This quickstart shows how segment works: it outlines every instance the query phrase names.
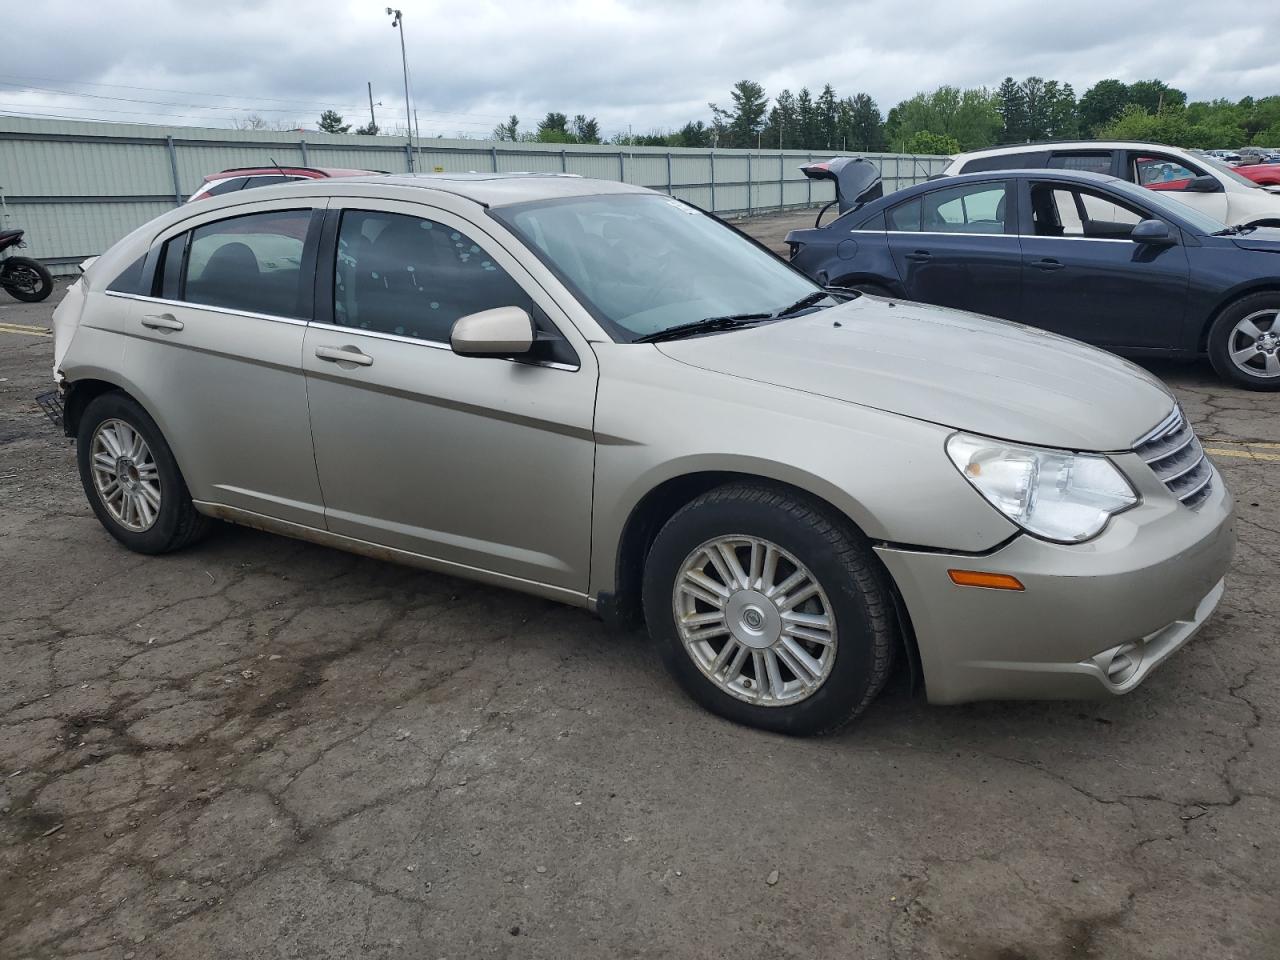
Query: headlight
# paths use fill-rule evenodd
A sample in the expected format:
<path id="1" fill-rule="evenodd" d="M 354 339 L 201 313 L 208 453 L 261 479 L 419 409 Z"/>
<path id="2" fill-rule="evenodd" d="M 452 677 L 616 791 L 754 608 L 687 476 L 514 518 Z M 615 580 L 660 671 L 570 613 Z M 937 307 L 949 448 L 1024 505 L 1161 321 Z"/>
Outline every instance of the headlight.
<path id="1" fill-rule="evenodd" d="M 989 503 L 1028 532 L 1052 541 L 1074 543 L 1088 540 L 1102 531 L 1110 517 L 1138 503 L 1138 497 L 1122 473 L 1106 457 L 1025 447 L 997 440 L 958 433 L 947 439 L 946 451 L 957 468 Z"/>

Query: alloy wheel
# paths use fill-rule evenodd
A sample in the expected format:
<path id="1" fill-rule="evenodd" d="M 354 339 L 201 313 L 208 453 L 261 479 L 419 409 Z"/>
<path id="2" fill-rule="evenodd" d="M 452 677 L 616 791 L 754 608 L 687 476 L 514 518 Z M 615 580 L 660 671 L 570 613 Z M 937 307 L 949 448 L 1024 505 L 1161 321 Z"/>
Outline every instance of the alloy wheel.
<path id="1" fill-rule="evenodd" d="M 9 268 L 4 277 L 4 286 L 31 295 L 35 294 L 40 288 L 42 284 L 42 279 L 37 271 L 25 265 L 20 265 Z"/>
<path id="2" fill-rule="evenodd" d="M 144 532 L 154 524 L 160 512 L 162 494 L 158 467 L 150 449 L 140 433 L 133 427 L 121 419 L 106 419 L 96 427 L 91 441 L 90 462 L 96 492 L 112 518 L 126 529 L 135 532 Z"/>
<path id="3" fill-rule="evenodd" d="M 673 611 L 681 642 L 702 673 L 721 690 L 736 698 L 758 706 L 787 706 L 815 694 L 830 675 L 836 655 L 837 633 L 833 608 L 817 577 L 794 556 L 769 540 L 745 535 L 731 535 L 711 539 L 693 550 L 681 565 L 673 589 Z"/>
<path id="4" fill-rule="evenodd" d="M 1236 367 L 1251 377 L 1270 378 L 1280 377 L 1280 308 L 1268 308 L 1248 315 L 1237 322 L 1230 333 L 1227 343 L 1228 353 Z"/>

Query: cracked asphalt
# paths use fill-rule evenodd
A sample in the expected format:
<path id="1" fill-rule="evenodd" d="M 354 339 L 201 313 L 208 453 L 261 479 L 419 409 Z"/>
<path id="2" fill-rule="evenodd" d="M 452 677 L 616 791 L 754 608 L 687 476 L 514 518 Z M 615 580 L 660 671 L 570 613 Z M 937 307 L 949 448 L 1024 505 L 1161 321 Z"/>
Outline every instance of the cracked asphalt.
<path id="1" fill-rule="evenodd" d="M 564 606 L 229 526 L 193 549 L 159 559 L 127 554 L 96 523 L 79 488 L 71 443 L 53 433 L 32 400 L 48 383 L 53 341 L 3 325 L 45 326 L 62 286 L 49 303 L 24 307 L 0 296 L 0 958 L 144 958 L 783 957 L 934 958 L 1280 958 L 1280 642 L 1277 637 L 1280 548 L 1280 395 L 1248 394 L 1217 382 L 1205 364 L 1151 364 L 1174 387 L 1240 503 L 1240 545 L 1222 609 L 1204 631 L 1131 696 L 1097 703 L 1001 703 L 936 709 L 895 682 L 860 723 L 835 738 L 795 741 L 733 726 L 696 708 L 668 681 L 647 643 Z M 791 222 L 781 217 L 751 227 L 775 241 Z"/>

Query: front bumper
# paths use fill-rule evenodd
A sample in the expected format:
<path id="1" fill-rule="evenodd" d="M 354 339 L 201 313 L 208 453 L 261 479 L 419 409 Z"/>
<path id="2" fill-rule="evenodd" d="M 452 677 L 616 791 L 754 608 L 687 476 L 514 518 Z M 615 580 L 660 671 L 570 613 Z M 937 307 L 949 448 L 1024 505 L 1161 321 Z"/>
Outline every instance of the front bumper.
<path id="1" fill-rule="evenodd" d="M 1053 544 L 1023 534 L 989 555 L 977 557 L 882 546 L 876 549 L 900 590 L 915 633 L 929 702 L 945 704 L 997 699 L 1076 699 L 1128 693 L 1201 628 L 1220 601 L 1235 542 L 1233 500 L 1215 469 L 1212 494 L 1192 510 L 1165 495 L 1148 497 L 1137 507 L 1114 518 L 1102 535 L 1084 545 Z M 1021 592 L 954 585 L 947 574 L 951 568 L 1012 574 L 1026 586 Z"/>

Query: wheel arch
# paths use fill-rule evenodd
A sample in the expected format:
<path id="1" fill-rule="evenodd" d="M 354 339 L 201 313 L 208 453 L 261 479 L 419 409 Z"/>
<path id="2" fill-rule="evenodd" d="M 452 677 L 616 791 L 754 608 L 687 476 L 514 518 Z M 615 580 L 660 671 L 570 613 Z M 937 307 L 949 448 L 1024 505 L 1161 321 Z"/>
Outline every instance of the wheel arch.
<path id="1" fill-rule="evenodd" d="M 1202 323 L 1197 342 L 1197 349 L 1202 354 L 1208 353 L 1208 340 L 1211 329 L 1221 313 L 1240 300 L 1259 293 L 1275 292 L 1280 295 L 1280 278 L 1266 278 L 1246 283 L 1234 288 L 1215 303 Z"/>
<path id="2" fill-rule="evenodd" d="M 814 502 L 847 524 L 872 546 L 874 541 L 856 520 L 827 497 L 788 481 L 751 472 L 734 470 L 701 470 L 670 477 L 649 490 L 633 507 L 622 529 L 617 545 L 612 590 L 597 597 L 597 611 L 603 619 L 623 629 L 638 629 L 645 625 L 641 597 L 645 561 L 659 530 L 682 507 L 708 491 L 730 483 L 744 483 L 770 487 Z M 913 689 L 918 687 L 922 679 L 920 658 L 910 615 L 894 578 L 872 549 L 870 554 L 891 594 L 898 623 L 900 648 L 909 667 Z"/>

